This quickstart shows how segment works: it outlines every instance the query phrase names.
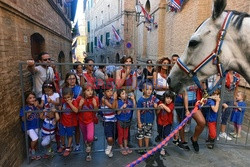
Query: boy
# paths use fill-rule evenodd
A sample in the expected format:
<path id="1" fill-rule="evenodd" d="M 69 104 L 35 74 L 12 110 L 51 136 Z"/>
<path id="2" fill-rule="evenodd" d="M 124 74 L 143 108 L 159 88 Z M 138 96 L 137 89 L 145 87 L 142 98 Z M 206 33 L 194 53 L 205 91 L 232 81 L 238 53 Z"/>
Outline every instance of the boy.
<path id="1" fill-rule="evenodd" d="M 139 147 L 143 147 L 143 138 L 145 142 L 145 147 L 149 147 L 149 140 L 152 136 L 152 130 L 154 119 L 154 114 L 155 110 L 154 109 L 150 109 L 144 110 L 137 110 L 137 114 L 138 132 L 137 136 Z M 143 95 L 138 101 L 138 105 L 137 103 L 138 108 L 157 108 L 157 103 L 160 101 L 153 95 L 152 94 L 153 88 L 152 83 L 148 82 L 143 84 Z M 138 153 L 142 154 L 147 150 L 139 150 Z"/>
<path id="2" fill-rule="evenodd" d="M 207 144 L 206 144 L 209 149 L 213 149 L 214 148 L 214 144 L 216 136 L 216 128 L 217 114 L 219 107 L 220 99 L 219 94 L 220 96 L 220 90 L 215 90 L 211 97 L 208 99 L 206 105 L 205 103 L 205 108 L 203 108 L 203 110 L 205 114 L 208 127 L 209 131 L 208 138 L 206 141 Z"/>
<path id="3" fill-rule="evenodd" d="M 168 91 L 167 91 L 163 94 L 164 100 L 161 104 L 161 101 L 158 107 L 161 109 L 157 111 L 157 118 L 158 129 L 160 137 L 160 141 L 161 141 L 169 135 L 171 131 L 173 120 L 174 101 L 174 95 L 172 92 Z M 164 156 L 166 153 L 164 148 L 162 148 L 160 154 Z"/>
<path id="4" fill-rule="evenodd" d="M 107 148 L 105 149 L 105 153 L 109 158 L 113 157 L 112 147 L 114 143 L 115 134 L 116 130 L 116 123 L 115 110 L 111 110 L 117 108 L 117 95 L 115 91 L 113 94 L 113 91 L 112 86 L 108 86 L 110 87 L 107 87 L 104 93 L 104 97 L 102 97 L 102 103 L 101 108 L 104 109 L 108 109 L 110 110 L 103 111 L 104 129 L 105 136 L 108 144 Z"/>
<path id="5" fill-rule="evenodd" d="M 78 111 L 78 101 L 75 99 L 73 99 L 73 93 L 71 88 L 65 87 L 62 91 L 63 100 L 62 101 L 62 105 L 60 108 L 60 109 L 65 110 L 67 110 L 67 112 L 62 112 L 61 118 L 59 126 L 59 131 L 61 138 L 61 146 L 58 150 L 58 151 L 56 152 L 61 153 L 64 151 L 63 156 L 67 156 L 70 154 L 71 150 L 73 135 L 75 130 L 75 126 L 77 126 L 77 118 L 76 114 Z M 65 136 L 69 137 L 68 138 L 68 144 L 66 148 L 65 147 Z"/>

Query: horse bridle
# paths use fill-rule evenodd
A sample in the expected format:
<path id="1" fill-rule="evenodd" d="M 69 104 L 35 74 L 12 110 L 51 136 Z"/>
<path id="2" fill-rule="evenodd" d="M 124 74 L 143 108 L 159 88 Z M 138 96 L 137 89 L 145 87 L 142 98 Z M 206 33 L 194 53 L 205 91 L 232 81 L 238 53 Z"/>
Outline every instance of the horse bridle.
<path id="1" fill-rule="evenodd" d="M 177 63 L 180 68 L 181 69 L 190 76 L 198 87 L 202 90 L 204 90 L 203 89 L 197 76 L 197 72 L 201 70 L 206 64 L 212 60 L 213 60 L 213 64 L 217 66 L 218 73 L 220 74 L 221 79 L 224 78 L 227 72 L 228 71 L 224 71 L 222 65 L 219 60 L 219 55 L 221 54 L 221 50 L 223 43 L 227 30 L 228 27 L 233 15 L 233 12 L 231 11 L 229 12 L 228 12 L 225 18 L 222 26 L 218 33 L 218 39 L 217 37 L 216 47 L 210 55 L 206 57 L 203 61 L 192 70 L 191 70 L 182 62 L 180 58 L 177 59 Z M 214 90 L 214 88 L 211 89 Z"/>

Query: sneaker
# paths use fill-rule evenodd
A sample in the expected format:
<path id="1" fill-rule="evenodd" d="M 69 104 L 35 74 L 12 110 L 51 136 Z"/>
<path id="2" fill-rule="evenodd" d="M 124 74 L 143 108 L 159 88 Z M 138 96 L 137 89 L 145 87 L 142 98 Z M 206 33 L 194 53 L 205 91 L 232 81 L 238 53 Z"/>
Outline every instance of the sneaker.
<path id="1" fill-rule="evenodd" d="M 90 153 L 91 151 L 91 147 L 89 146 L 87 146 L 85 151 L 87 152 L 85 153 Z"/>
<path id="2" fill-rule="evenodd" d="M 160 155 L 165 156 L 166 154 L 166 153 L 164 148 L 162 148 L 160 152 Z"/>
<path id="3" fill-rule="evenodd" d="M 232 138 L 228 136 L 225 132 L 222 133 L 221 134 L 220 132 L 219 137 L 224 138 L 227 140 L 231 141 L 232 139 Z"/>
<path id="4" fill-rule="evenodd" d="M 106 149 L 105 150 L 105 154 L 108 155 L 111 153 L 112 148 L 113 147 L 108 145 Z"/>
<path id="5" fill-rule="evenodd" d="M 190 139 L 191 139 L 192 144 L 195 151 L 195 152 L 199 152 L 199 146 L 197 141 L 193 141 L 193 140 L 192 136 Z"/>
<path id="6" fill-rule="evenodd" d="M 181 149 L 187 151 L 191 150 L 190 149 L 189 146 L 185 145 L 184 144 L 183 142 L 179 142 L 177 146 Z"/>
<path id="7" fill-rule="evenodd" d="M 190 131 L 190 124 L 186 124 L 185 127 L 184 132 L 186 133 Z"/>
<path id="8" fill-rule="evenodd" d="M 137 153 L 141 155 L 145 154 L 145 149 L 140 149 L 136 152 L 139 152 Z"/>
<path id="9" fill-rule="evenodd" d="M 80 144 L 77 144 L 74 149 L 74 151 L 80 151 Z"/>
<path id="10" fill-rule="evenodd" d="M 234 132 L 229 133 L 231 136 L 233 136 L 237 133 Z"/>
<path id="11" fill-rule="evenodd" d="M 209 139 L 209 143 L 208 141 L 206 145 L 208 149 L 213 149 L 214 147 L 214 145 L 215 139 Z"/>
<path id="12" fill-rule="evenodd" d="M 113 152 L 111 150 L 110 153 L 108 155 L 109 158 L 112 158 L 113 156 Z"/>
<path id="13" fill-rule="evenodd" d="M 177 140 L 173 139 L 173 141 L 172 141 L 174 145 L 178 146 L 179 143 L 179 139 L 175 139 Z"/>
<path id="14" fill-rule="evenodd" d="M 95 135 L 94 137 L 94 141 L 97 141 L 98 139 Z"/>
<path id="15" fill-rule="evenodd" d="M 160 142 L 160 136 L 158 134 L 155 138 L 155 142 L 158 142 L 156 143 Z"/>

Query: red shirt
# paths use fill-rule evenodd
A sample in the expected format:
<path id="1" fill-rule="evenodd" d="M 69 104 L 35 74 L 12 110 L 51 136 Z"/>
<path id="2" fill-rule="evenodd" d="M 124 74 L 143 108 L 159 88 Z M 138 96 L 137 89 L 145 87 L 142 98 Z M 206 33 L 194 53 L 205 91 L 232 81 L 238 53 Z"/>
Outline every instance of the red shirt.
<path id="1" fill-rule="evenodd" d="M 168 112 L 163 109 L 161 110 L 160 111 L 158 115 L 158 124 L 162 126 L 165 126 L 173 123 L 173 117 L 174 103 L 172 102 L 169 104 L 165 104 L 171 111 L 172 112 Z"/>
<path id="2" fill-rule="evenodd" d="M 88 123 L 94 122 L 94 117 L 96 116 L 95 113 L 97 112 L 91 111 L 81 111 L 78 116 L 79 118 L 79 122 L 85 125 L 90 124 Z M 95 99 L 97 103 L 97 107 L 99 107 L 99 100 L 97 96 L 94 96 L 94 97 L 86 99 L 84 99 L 84 103 L 81 109 L 84 110 L 93 110 L 94 108 L 93 103 L 93 99 Z"/>
<path id="3" fill-rule="evenodd" d="M 93 77 L 94 76 L 88 73 L 84 73 L 83 76 L 85 80 L 89 85 L 90 83 L 90 87 L 91 85 L 93 89 L 96 89 L 96 83 L 95 85 L 96 79 Z"/>
<path id="4" fill-rule="evenodd" d="M 71 107 L 63 100 L 62 101 L 62 108 L 63 110 L 67 110 L 70 112 L 62 112 L 61 117 L 61 121 L 60 121 L 62 125 L 68 127 L 77 126 L 77 115 L 76 113 L 72 111 Z M 77 99 L 73 99 L 72 103 L 77 109 L 78 107 L 79 102 L 78 98 Z"/>

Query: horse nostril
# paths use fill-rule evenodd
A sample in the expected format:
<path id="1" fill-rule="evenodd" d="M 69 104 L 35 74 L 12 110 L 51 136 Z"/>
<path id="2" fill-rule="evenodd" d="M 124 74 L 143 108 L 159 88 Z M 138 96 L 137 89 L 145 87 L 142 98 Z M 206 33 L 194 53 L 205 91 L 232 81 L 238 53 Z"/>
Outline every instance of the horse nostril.
<path id="1" fill-rule="evenodd" d="M 167 80 L 168 85 L 170 85 L 171 81 L 171 78 L 168 77 Z"/>

